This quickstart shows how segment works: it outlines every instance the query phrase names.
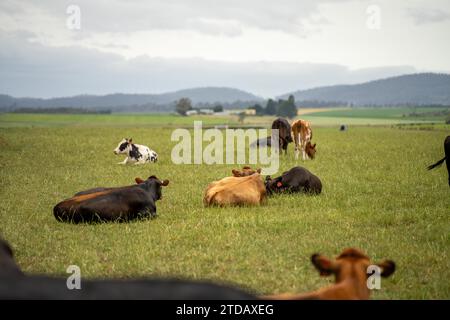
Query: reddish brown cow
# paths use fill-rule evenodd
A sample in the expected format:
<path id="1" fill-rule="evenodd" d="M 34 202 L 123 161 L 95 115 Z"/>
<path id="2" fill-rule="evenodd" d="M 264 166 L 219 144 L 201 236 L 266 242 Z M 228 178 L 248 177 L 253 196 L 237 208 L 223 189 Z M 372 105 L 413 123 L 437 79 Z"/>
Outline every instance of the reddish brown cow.
<path id="1" fill-rule="evenodd" d="M 313 264 L 318 270 L 322 276 L 335 275 L 335 284 L 309 293 L 301 294 L 282 294 L 267 296 L 263 297 L 266 299 L 289 300 L 318 299 L 329 300 L 327 299 L 342 300 L 364 300 L 369 299 L 371 290 L 367 286 L 368 273 L 367 275 L 368 268 L 371 264 L 369 257 L 360 250 L 352 248 L 344 250 L 335 260 L 329 259 L 322 255 L 318 254 L 314 254 L 311 258 Z M 385 260 L 375 265 L 381 269 L 381 277 L 387 277 L 395 272 L 395 263 L 390 260 Z"/>
<path id="2" fill-rule="evenodd" d="M 260 174 L 261 169 L 254 170 L 249 167 L 244 167 L 242 171 L 234 170 L 232 171 L 233 175 L 232 177 L 227 177 L 209 184 L 205 192 L 203 201 L 205 206 L 210 206 L 214 205 L 223 206 L 246 205 L 260 205 L 266 198 L 266 189 Z"/>
<path id="3" fill-rule="evenodd" d="M 298 159 L 300 148 L 302 151 L 302 159 L 305 160 L 307 159 L 305 158 L 314 159 L 316 151 L 316 144 L 313 145 L 311 142 L 312 136 L 312 130 L 310 122 L 300 119 L 292 122 L 292 135 L 294 139 L 295 145 L 295 158 Z"/>

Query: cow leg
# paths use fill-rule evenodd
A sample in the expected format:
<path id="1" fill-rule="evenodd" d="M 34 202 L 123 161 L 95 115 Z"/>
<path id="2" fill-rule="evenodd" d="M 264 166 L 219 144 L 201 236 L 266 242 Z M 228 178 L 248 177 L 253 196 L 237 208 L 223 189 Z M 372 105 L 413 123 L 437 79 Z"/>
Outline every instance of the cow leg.
<path id="1" fill-rule="evenodd" d="M 299 147 L 301 147 L 301 137 L 300 133 L 298 133 L 294 135 L 295 145 L 295 159 L 297 160 L 299 156 Z"/>
<path id="2" fill-rule="evenodd" d="M 128 157 L 127 156 L 124 160 L 124 161 L 117 163 L 119 164 L 126 165 L 128 161 Z"/>

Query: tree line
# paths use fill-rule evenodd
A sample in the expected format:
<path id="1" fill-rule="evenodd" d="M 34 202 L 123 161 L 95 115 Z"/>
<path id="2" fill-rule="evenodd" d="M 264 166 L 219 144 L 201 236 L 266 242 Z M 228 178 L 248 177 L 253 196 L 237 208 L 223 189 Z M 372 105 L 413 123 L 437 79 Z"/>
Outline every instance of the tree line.
<path id="1" fill-rule="evenodd" d="M 283 99 L 279 99 L 276 101 L 272 99 L 268 99 L 265 107 L 261 106 L 260 104 L 256 104 L 248 108 L 255 110 L 256 115 L 272 115 L 281 117 L 294 118 L 297 114 L 297 107 L 295 103 L 295 99 L 293 95 L 290 95 L 287 100 Z"/>

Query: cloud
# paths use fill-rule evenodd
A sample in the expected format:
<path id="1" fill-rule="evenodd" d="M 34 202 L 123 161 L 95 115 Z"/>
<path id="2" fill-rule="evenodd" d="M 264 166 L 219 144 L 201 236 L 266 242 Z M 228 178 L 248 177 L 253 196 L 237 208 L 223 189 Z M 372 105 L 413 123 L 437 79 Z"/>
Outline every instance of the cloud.
<path id="1" fill-rule="evenodd" d="M 18 0 L 14 2 L 6 0 L 2 7 L 19 20 L 27 20 L 38 13 L 41 18 L 54 22 L 53 27 L 63 27 L 63 22 L 67 18 L 66 9 L 68 5 L 75 4 L 81 8 L 82 28 L 90 33 L 103 32 L 109 33 L 160 30 L 190 30 L 205 34 L 218 33 L 229 36 L 234 36 L 239 33 L 239 29 L 245 27 L 281 31 L 294 34 L 304 35 L 308 24 L 320 22 L 319 5 L 326 3 L 344 2 L 349 0 L 306 0 L 302 1 L 294 0 L 284 0 L 268 2 L 262 2 L 258 0 L 221 0 L 217 1 L 203 0 L 185 0 L 181 1 L 167 0 L 134 0 L 130 1 L 120 0 L 99 1 L 79 0 L 75 2 L 69 1 L 52 0 L 31 2 L 24 0 Z"/>
<path id="2" fill-rule="evenodd" d="M 416 25 L 422 25 L 426 24 L 437 23 L 445 21 L 450 20 L 450 14 L 445 11 L 440 9 L 418 8 L 407 8 L 408 15 L 412 17 Z"/>
<path id="3" fill-rule="evenodd" d="M 414 68 L 406 66 L 357 70 L 351 70 L 345 66 L 333 64 L 296 63 L 284 62 L 234 62 L 214 61 L 197 58 L 175 59 L 140 56 L 126 61 L 122 56 L 79 47 L 47 47 L 37 43 L 32 43 L 19 39 L 2 36 L 0 42 L 4 45 L 0 46 L 0 87 L 3 93 L 15 96 L 51 97 L 84 94 L 104 94 L 117 92 L 130 93 L 158 93 L 194 87 L 211 86 L 236 87 L 266 97 L 274 96 L 292 91 L 325 85 L 348 83 L 356 83 L 389 76 L 415 72 Z"/>

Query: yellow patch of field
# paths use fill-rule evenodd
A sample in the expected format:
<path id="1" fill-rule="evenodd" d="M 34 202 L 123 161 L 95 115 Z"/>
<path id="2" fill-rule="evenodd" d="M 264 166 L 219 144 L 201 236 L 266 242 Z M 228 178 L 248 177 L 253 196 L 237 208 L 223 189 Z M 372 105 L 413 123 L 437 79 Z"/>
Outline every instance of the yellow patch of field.
<path id="1" fill-rule="evenodd" d="M 342 110 L 346 110 L 350 108 L 304 108 L 300 107 L 298 110 L 297 115 L 302 115 L 319 112 L 323 112 L 333 110 L 333 111 Z"/>

